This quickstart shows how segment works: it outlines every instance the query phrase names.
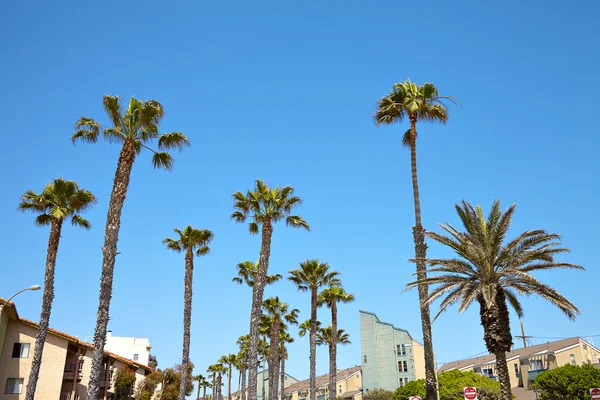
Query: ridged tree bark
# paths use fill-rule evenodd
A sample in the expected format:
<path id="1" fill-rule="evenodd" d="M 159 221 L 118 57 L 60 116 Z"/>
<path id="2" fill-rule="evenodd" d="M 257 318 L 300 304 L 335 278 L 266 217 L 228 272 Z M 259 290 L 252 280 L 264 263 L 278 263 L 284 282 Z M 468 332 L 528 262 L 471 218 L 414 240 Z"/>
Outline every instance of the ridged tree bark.
<path id="1" fill-rule="evenodd" d="M 223 399 L 222 392 L 222 373 L 219 373 L 218 376 L 218 389 L 217 387 L 218 395 L 218 400 L 222 400 Z"/>
<path id="2" fill-rule="evenodd" d="M 262 378 L 262 400 L 267 400 L 266 392 L 265 377 L 265 373 L 264 362 L 263 364 L 263 371 L 261 376 Z"/>
<path id="3" fill-rule="evenodd" d="M 278 318 L 273 318 L 273 324 L 270 331 L 270 341 L 269 364 L 269 399 L 277 400 L 278 395 L 278 386 L 279 364 L 279 344 L 280 322 Z"/>
<path id="4" fill-rule="evenodd" d="M 417 175 L 416 142 L 417 131 L 416 126 L 417 117 L 414 115 L 410 115 L 411 132 L 410 139 L 411 165 L 413 193 L 413 197 L 415 212 L 415 225 L 413 228 L 413 233 L 415 248 L 416 267 L 417 277 L 420 280 L 426 278 L 426 256 L 427 246 L 425 242 L 425 230 L 422 225 L 421 218 L 421 212 L 418 179 Z M 425 374 L 426 400 L 439 400 L 438 395 L 436 369 L 433 348 L 430 311 L 429 306 L 426 302 L 428 298 L 428 286 L 424 284 L 418 286 L 418 291 L 421 308 L 421 321 L 423 338 L 425 365 Z"/>
<path id="5" fill-rule="evenodd" d="M 51 308 L 54 297 L 54 278 L 57 253 L 60 239 L 63 219 L 53 219 L 51 226 L 48 244 L 44 282 L 44 287 L 42 307 L 39 326 L 35 344 L 31 368 L 26 394 L 26 400 L 34 400 L 35 393 L 41 365 L 43 351 L 50 320 Z"/>
<path id="6" fill-rule="evenodd" d="M 310 400 L 316 400 L 316 344 L 317 322 L 317 297 L 318 295 L 316 287 L 311 290 L 311 327 L 309 335 L 310 347 L 309 362 L 310 360 L 310 375 L 309 380 Z"/>
<path id="7" fill-rule="evenodd" d="M 196 400 L 200 398 L 200 392 L 202 381 L 200 380 L 198 380 L 197 396 L 197 399 Z"/>
<path id="8" fill-rule="evenodd" d="M 337 324 L 337 305 L 334 299 L 331 304 L 332 320 L 332 330 L 331 341 L 329 349 L 330 367 L 329 397 L 329 400 L 336 400 L 337 396 L 336 388 L 337 374 L 336 358 L 337 356 L 337 331 L 338 333 Z"/>
<path id="9" fill-rule="evenodd" d="M 241 400 L 245 400 L 247 399 L 246 386 L 246 368 L 244 367 L 242 367 L 242 372 L 241 391 Z"/>
<path id="10" fill-rule="evenodd" d="M 96 328 L 94 334 L 94 350 L 92 358 L 91 369 L 87 395 L 88 400 L 100 400 L 100 381 L 103 365 L 104 346 L 106 339 L 107 327 L 109 319 L 109 309 L 112 293 L 115 260 L 117 253 L 117 247 L 121 215 L 129 184 L 131 172 L 135 159 L 135 142 L 129 139 L 124 142 L 119 157 L 108 208 L 104 242 L 102 249 L 103 256 L 99 302 Z"/>
<path id="11" fill-rule="evenodd" d="M 281 396 L 281 400 L 285 400 L 285 357 L 282 356 L 281 359 L 281 372 L 280 377 Z"/>
<path id="12" fill-rule="evenodd" d="M 262 305 L 265 285 L 269 262 L 271 242 L 273 228 L 270 220 L 266 218 L 263 223 L 262 228 L 262 237 L 260 255 L 258 268 L 253 289 L 250 329 L 248 356 L 248 400 L 256 400 L 258 391 L 257 381 L 258 365 L 258 349 L 259 327 L 262 311 Z"/>
<path id="13" fill-rule="evenodd" d="M 194 253 L 192 248 L 188 248 L 185 257 L 185 261 L 184 296 L 184 319 L 182 361 L 182 374 L 180 382 L 180 386 L 178 400 L 185 400 L 186 395 L 187 375 L 189 364 L 190 338 L 192 307 L 193 267 L 194 269 L 193 261 Z"/>

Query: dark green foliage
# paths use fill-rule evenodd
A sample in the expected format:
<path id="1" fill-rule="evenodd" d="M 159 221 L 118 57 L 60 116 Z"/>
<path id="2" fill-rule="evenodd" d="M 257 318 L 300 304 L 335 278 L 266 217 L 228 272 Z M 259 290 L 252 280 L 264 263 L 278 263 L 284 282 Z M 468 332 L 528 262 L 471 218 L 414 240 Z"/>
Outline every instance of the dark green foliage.
<path id="1" fill-rule="evenodd" d="M 177 365 L 173 368 L 168 368 L 163 371 L 158 370 L 145 377 L 143 381 L 139 384 L 135 391 L 135 400 L 175 400 L 178 398 L 181 375 L 181 365 Z M 191 396 L 193 389 L 193 370 L 194 366 L 190 361 L 188 371 L 188 375 L 186 383 L 186 396 Z M 160 384 L 162 384 L 163 390 L 156 391 Z"/>
<path id="2" fill-rule="evenodd" d="M 501 400 L 500 384 L 486 377 L 470 372 L 461 372 L 457 370 L 451 370 L 438 375 L 440 394 L 440 400 L 464 400 L 463 391 L 464 387 L 472 386 L 478 388 L 478 400 Z M 396 390 L 390 400 L 406 400 L 410 396 L 420 396 L 425 398 L 425 379 L 412 381 Z"/>
<path id="3" fill-rule="evenodd" d="M 363 395 L 363 400 L 390 400 L 391 398 L 394 394 L 394 392 L 379 388 L 375 388 L 377 389 L 371 389 L 370 391 Z"/>
<path id="4" fill-rule="evenodd" d="M 534 379 L 534 390 L 538 391 L 539 400 L 561 400 L 565 399 L 572 400 L 587 400 L 590 398 L 589 391 L 590 388 L 600 387 L 600 370 L 590 365 L 576 366 L 570 365 L 566 365 L 561 367 L 541 373 Z"/>
<path id="5" fill-rule="evenodd" d="M 127 400 L 131 399 L 133 392 L 135 380 L 135 372 L 129 368 L 118 368 L 115 375 L 114 392 L 113 400 Z"/>

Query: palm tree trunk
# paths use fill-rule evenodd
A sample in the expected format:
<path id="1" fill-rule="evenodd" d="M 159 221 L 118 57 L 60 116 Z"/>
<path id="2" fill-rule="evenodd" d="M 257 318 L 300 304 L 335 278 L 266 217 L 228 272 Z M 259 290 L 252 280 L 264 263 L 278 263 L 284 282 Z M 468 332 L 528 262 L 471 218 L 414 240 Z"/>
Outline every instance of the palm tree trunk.
<path id="1" fill-rule="evenodd" d="M 241 397 L 241 400 L 245 400 L 247 399 L 246 388 L 246 369 L 244 366 L 242 374 Z"/>
<path id="2" fill-rule="evenodd" d="M 498 351 L 494 353 L 496 358 L 496 370 L 501 387 L 501 392 L 502 400 L 512 400 L 511 386 L 509 373 L 507 365 L 506 357 L 506 353 L 503 351 Z"/>
<path id="3" fill-rule="evenodd" d="M 203 400 L 206 400 L 206 394 L 207 386 L 203 385 Z"/>
<path id="4" fill-rule="evenodd" d="M 133 140 L 126 140 L 121 149 L 109 202 L 105 232 L 104 244 L 102 248 L 103 257 L 99 301 L 96 326 L 94 334 L 94 347 L 87 393 L 87 400 L 100 400 L 100 381 L 103 365 L 104 345 L 106 340 L 107 326 L 109 319 L 109 309 L 112 293 L 114 269 L 120 225 L 120 219 L 130 180 L 131 171 L 135 160 L 135 144 Z"/>
<path id="5" fill-rule="evenodd" d="M 200 397 L 201 382 L 199 379 L 198 381 L 197 396 L 196 400 L 198 400 Z"/>
<path id="6" fill-rule="evenodd" d="M 410 115 L 411 127 L 411 136 L 410 141 L 413 196 L 415 212 L 415 225 L 413 228 L 413 234 L 415 246 L 416 270 L 418 280 L 426 279 L 426 256 L 427 246 L 425 242 L 425 230 L 422 225 L 421 220 L 421 213 L 417 171 L 416 148 L 416 116 Z M 421 306 L 421 321 L 423 336 L 425 367 L 425 374 L 426 400 L 439 400 L 438 386 L 434 356 L 432 338 L 431 320 L 429 306 L 426 302 L 428 295 L 428 287 L 425 283 L 418 286 L 419 299 Z"/>
<path id="7" fill-rule="evenodd" d="M 228 400 L 231 400 L 231 383 L 232 371 L 232 367 L 230 363 L 229 367 L 228 376 Z"/>
<path id="8" fill-rule="evenodd" d="M 283 354 L 281 357 L 281 382 L 280 381 L 281 389 L 281 400 L 285 400 L 285 357 Z"/>
<path id="9" fill-rule="evenodd" d="M 270 341 L 269 364 L 269 399 L 275 400 L 277 399 L 278 387 L 279 347 L 278 340 L 279 338 L 280 322 L 277 317 L 273 319 L 273 324 L 270 331 Z"/>
<path id="10" fill-rule="evenodd" d="M 336 381 L 337 369 L 336 365 L 337 341 L 337 307 L 335 299 L 331 302 L 332 322 L 332 330 L 331 341 L 329 350 L 330 362 L 330 371 L 329 394 L 329 400 L 336 400 L 337 396 L 336 387 Z"/>
<path id="11" fill-rule="evenodd" d="M 311 292 L 311 321 L 310 338 L 310 353 L 309 357 L 310 361 L 310 380 L 309 384 L 310 396 L 310 400 L 316 400 L 316 340 L 317 318 L 317 289 L 313 288 Z"/>
<path id="12" fill-rule="evenodd" d="M 192 309 L 192 294 L 193 272 L 193 259 L 194 255 L 192 247 L 186 250 L 185 263 L 184 296 L 184 328 L 183 339 L 182 362 L 182 374 L 180 382 L 180 386 L 178 400 L 185 400 L 186 394 L 187 379 L 189 363 L 190 339 L 190 333 Z"/>
<path id="13" fill-rule="evenodd" d="M 266 394 L 266 390 L 265 379 L 265 375 L 264 360 L 263 362 L 263 368 L 261 376 L 262 378 L 262 400 L 266 400 L 267 399 Z"/>
<path id="14" fill-rule="evenodd" d="M 253 288 L 253 292 L 251 313 L 249 345 L 248 354 L 248 400 L 257 400 L 258 345 L 259 334 L 258 330 L 261 316 L 261 312 L 264 290 L 269 263 L 271 240 L 273 229 L 270 219 L 265 219 L 262 226 L 262 237 L 260 255 L 258 268 Z"/>
<path id="15" fill-rule="evenodd" d="M 218 400 L 222 400 L 223 399 L 222 392 L 222 376 L 221 372 L 218 376 L 218 389 L 217 387 L 218 393 Z"/>
<path id="16" fill-rule="evenodd" d="M 63 219 L 52 219 L 47 252 L 44 286 L 43 300 L 39 326 L 35 344 L 31 368 L 26 394 L 26 400 L 34 400 L 35 393 L 41 365 L 43 350 L 49 325 L 52 304 L 54 297 L 54 278 L 57 253 L 60 239 Z"/>

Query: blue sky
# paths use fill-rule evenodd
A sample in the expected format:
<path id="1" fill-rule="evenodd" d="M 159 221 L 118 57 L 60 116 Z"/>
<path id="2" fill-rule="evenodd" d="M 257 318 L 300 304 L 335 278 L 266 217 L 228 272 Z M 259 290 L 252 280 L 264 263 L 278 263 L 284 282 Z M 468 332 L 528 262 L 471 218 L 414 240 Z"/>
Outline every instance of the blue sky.
<path id="1" fill-rule="evenodd" d="M 258 259 L 260 239 L 249 235 L 245 227 L 230 220 L 233 191 L 249 189 L 257 177 L 275 185 L 292 185 L 305 202 L 298 210 L 312 226 L 311 233 L 275 226 L 270 271 L 284 273 L 306 258 L 319 258 L 341 272 L 345 288 L 356 295 L 356 303 L 340 307 L 340 325 L 350 333 L 353 344 L 340 348 L 338 364 L 342 369 L 360 363 L 358 309 L 368 310 L 421 338 L 416 292 L 401 293 L 411 276 L 413 210 L 408 151 L 400 145 L 405 126 L 375 128 L 371 118 L 376 102 L 397 80 L 434 81 L 442 94 L 458 97 L 463 107 L 451 107 L 447 126 L 420 124 L 418 150 L 424 226 L 434 231 L 438 222 L 458 223 L 452 204 L 464 199 L 487 208 L 498 197 L 504 206 L 518 203 L 512 233 L 539 227 L 562 234 L 572 253 L 563 259 L 586 266 L 588 271 L 538 274 L 579 306 L 583 314 L 573 323 L 542 299 L 524 299 L 526 331 L 538 344 L 552 337 L 599 335 L 595 226 L 600 217 L 597 205 L 599 164 L 597 116 L 599 4 L 583 0 L 574 8 L 557 1 L 488 3 L 475 1 L 429 3 L 364 1 L 293 2 L 105 2 L 93 5 L 67 1 L 35 4 L 5 1 L 0 7 L 1 140 L 4 151 L 0 166 L 5 173 L 0 205 L 4 216 L 0 238 L 3 256 L 0 295 L 5 297 L 26 286 L 43 281 L 48 230 L 34 227 L 32 215 L 17 213 L 18 198 L 27 189 L 39 190 L 55 176 L 75 180 L 98 196 L 98 205 L 86 215 L 95 226 L 88 233 L 68 226 L 63 231 L 57 264 L 56 293 L 50 326 L 91 341 L 95 325 L 104 223 L 119 147 L 107 143 L 71 145 L 72 125 L 81 114 L 105 121 L 100 102 L 104 94 L 160 100 L 166 111 L 161 130 L 185 132 L 193 146 L 177 155 L 174 172 L 154 171 L 146 153 L 136 161 L 123 214 L 109 327 L 114 335 L 149 337 L 162 368 L 180 360 L 184 257 L 166 250 L 160 242 L 176 227 L 192 226 L 214 230 L 212 253 L 196 260 L 191 355 L 199 373 L 222 355 L 236 350 L 235 340 L 248 329 L 250 290 L 231 283 L 237 262 Z M 437 362 L 451 361 L 486 351 L 476 309 L 459 316 L 454 308 L 433 324 Z M 308 378 L 308 339 L 300 338 L 291 346 L 288 372 L 299 379 Z M 284 281 L 269 288 L 266 295 L 277 295 L 309 317 L 309 297 Z M 21 316 L 38 320 L 42 292 L 22 294 L 17 302 Z M 327 372 L 327 352 L 318 352 L 318 374 Z M 429 256 L 448 255 L 447 251 L 431 243 Z M 517 335 L 518 319 L 512 318 L 513 333 Z M 326 308 L 319 317 L 328 322 Z"/>

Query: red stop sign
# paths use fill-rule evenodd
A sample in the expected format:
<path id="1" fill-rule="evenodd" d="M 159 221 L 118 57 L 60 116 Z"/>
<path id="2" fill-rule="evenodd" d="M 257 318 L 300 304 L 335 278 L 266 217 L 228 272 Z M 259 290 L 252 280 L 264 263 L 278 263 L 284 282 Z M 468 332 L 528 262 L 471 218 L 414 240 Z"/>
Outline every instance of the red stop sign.
<path id="1" fill-rule="evenodd" d="M 596 399 L 600 399 L 600 388 L 593 388 L 591 389 L 590 390 L 591 398 L 595 400 Z"/>
<path id="2" fill-rule="evenodd" d="M 475 387 L 468 387 L 464 388 L 464 396 L 466 400 L 473 400 L 477 399 L 477 391 Z"/>

